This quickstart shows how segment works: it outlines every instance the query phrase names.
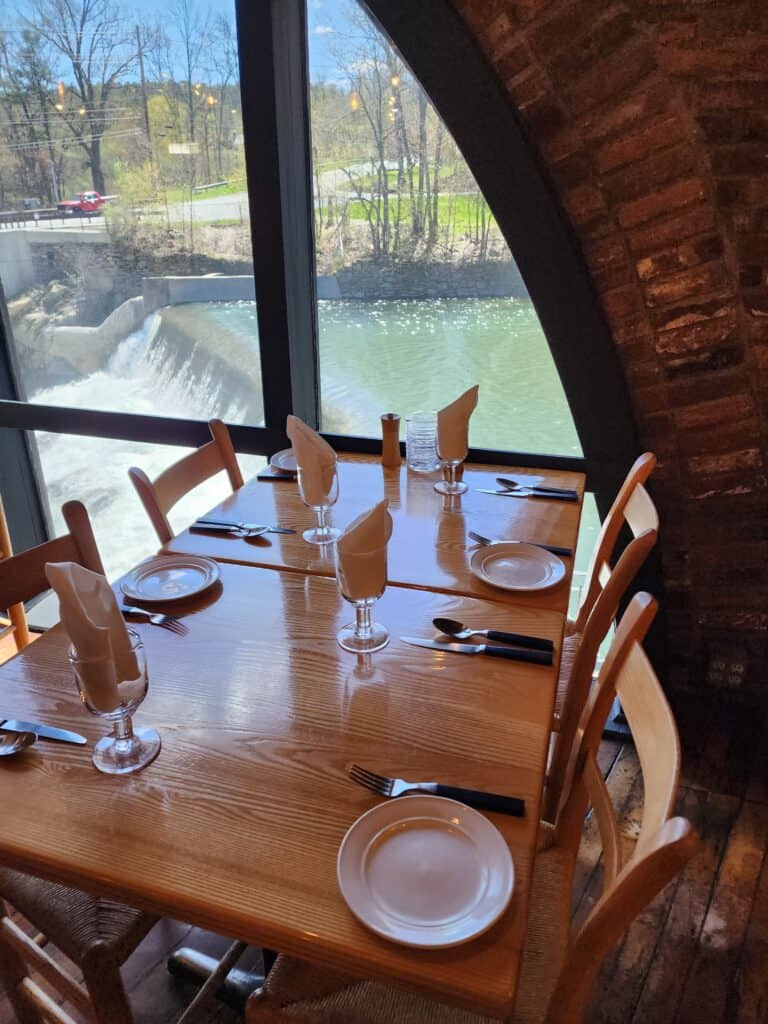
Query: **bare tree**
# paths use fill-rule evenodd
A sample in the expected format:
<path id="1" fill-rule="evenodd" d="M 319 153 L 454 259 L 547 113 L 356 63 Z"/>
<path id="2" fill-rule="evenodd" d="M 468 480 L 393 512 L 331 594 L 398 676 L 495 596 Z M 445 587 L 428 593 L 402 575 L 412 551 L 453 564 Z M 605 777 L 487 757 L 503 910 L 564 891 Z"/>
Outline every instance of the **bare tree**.
<path id="1" fill-rule="evenodd" d="M 46 45 L 36 33 L 24 29 L 19 40 L 14 40 L 4 33 L 0 37 L 0 90 L 5 121 L 4 127 L 9 151 L 17 160 L 19 185 L 29 195 L 47 196 L 53 202 L 58 201 L 64 153 L 52 131 L 49 100 L 53 87 L 53 77 Z"/>
<path id="2" fill-rule="evenodd" d="M 121 119 L 109 109 L 109 102 L 116 85 L 136 64 L 136 43 L 132 28 L 124 23 L 111 0 L 32 0 L 32 14 L 24 19 L 29 27 L 50 44 L 63 61 L 72 78 L 69 89 L 75 103 L 70 105 L 65 89 L 60 90 L 57 104 L 52 97 L 51 102 L 61 114 L 76 143 L 87 154 L 94 190 L 106 192 L 102 162 L 101 145 L 106 129 L 114 123 L 120 124 L 122 132 L 129 131 L 128 122 L 137 120 L 133 114 Z"/>

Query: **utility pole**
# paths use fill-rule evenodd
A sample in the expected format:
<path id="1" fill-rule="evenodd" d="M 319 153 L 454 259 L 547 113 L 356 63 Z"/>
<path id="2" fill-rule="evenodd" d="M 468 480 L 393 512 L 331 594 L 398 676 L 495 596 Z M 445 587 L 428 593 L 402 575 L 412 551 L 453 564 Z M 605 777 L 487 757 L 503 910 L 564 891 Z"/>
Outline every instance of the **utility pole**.
<path id="1" fill-rule="evenodd" d="M 140 27 L 136 24 L 137 50 L 140 74 L 140 82 L 145 131 L 149 148 L 150 160 L 152 160 L 152 148 L 148 105 L 144 67 L 143 52 L 141 38 Z"/>

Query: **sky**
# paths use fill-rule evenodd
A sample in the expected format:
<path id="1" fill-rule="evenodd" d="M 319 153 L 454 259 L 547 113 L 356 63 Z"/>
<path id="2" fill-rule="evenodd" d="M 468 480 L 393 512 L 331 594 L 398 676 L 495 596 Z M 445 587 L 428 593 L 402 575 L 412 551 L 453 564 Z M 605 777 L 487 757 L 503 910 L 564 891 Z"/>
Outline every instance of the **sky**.
<path id="1" fill-rule="evenodd" d="M 331 81 L 339 79 L 338 61 L 331 52 L 338 43 L 339 30 L 343 30 L 345 20 L 344 11 L 352 0 L 307 0 L 308 16 L 308 42 L 310 57 L 310 75 L 313 81 L 320 80 Z M 140 24 L 146 19 L 154 19 L 158 10 L 157 0 L 116 0 L 117 5 L 125 12 L 126 18 Z M 17 3 L 12 0 L 0 0 L 0 29 L 11 30 L 17 28 L 27 5 L 24 1 Z M 200 10 L 207 9 L 213 17 L 221 13 L 234 20 L 234 0 L 197 0 Z"/>

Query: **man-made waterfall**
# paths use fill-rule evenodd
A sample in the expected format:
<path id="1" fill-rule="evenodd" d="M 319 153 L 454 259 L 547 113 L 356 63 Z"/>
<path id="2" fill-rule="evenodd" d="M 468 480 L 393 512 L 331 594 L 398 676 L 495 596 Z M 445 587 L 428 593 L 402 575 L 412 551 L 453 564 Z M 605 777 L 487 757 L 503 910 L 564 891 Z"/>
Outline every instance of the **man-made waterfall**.
<path id="1" fill-rule="evenodd" d="M 493 299 L 391 300 L 377 302 L 323 301 L 319 303 L 323 428 L 331 432 L 378 436 L 380 413 L 438 407 L 471 383 L 481 383 L 480 402 L 472 422 L 472 442 L 479 446 L 578 455 L 578 442 L 562 388 L 531 303 L 525 300 Z M 264 423 L 255 303 L 221 302 L 168 307 L 148 317 L 140 329 L 121 341 L 104 366 L 92 374 L 38 390 L 30 399 L 44 404 L 200 419 L 216 416 L 233 422 Z M 137 464 L 154 476 L 183 452 L 180 448 L 66 435 L 38 434 L 38 446 L 52 512 L 58 518 L 61 502 L 80 497 L 91 512 L 109 574 L 119 573 L 156 548 L 152 532 L 127 477 L 127 468 Z M 213 481 L 180 505 L 172 518 L 179 527 L 215 502 L 227 490 L 225 481 Z M 251 474 L 263 459 L 242 457 L 245 472 Z"/>

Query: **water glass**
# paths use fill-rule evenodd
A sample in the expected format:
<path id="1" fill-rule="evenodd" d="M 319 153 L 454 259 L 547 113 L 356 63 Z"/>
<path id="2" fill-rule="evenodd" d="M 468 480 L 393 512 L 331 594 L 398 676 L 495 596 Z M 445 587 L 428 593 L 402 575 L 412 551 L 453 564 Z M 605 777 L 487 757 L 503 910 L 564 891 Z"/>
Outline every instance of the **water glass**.
<path id="1" fill-rule="evenodd" d="M 440 464 L 437 453 L 437 412 L 431 412 L 419 411 L 406 418 L 406 461 L 409 469 L 418 473 L 431 473 L 438 469 Z"/>
<path id="2" fill-rule="evenodd" d="M 386 589 L 386 549 L 386 545 L 372 551 L 345 555 L 343 561 L 337 555 L 336 562 L 337 584 L 342 597 L 355 608 L 355 621 L 347 624 L 337 634 L 337 642 L 344 650 L 358 654 L 369 654 L 385 647 L 389 641 L 389 632 L 382 624 L 372 621 L 372 608 Z M 370 593 L 361 596 L 360 579 L 368 581 Z M 371 572 L 371 566 L 377 567 Z"/>
<path id="3" fill-rule="evenodd" d="M 338 501 L 339 491 L 338 471 L 334 469 L 332 480 L 322 503 L 318 504 L 308 499 L 305 489 L 305 478 L 300 465 L 297 470 L 297 480 L 300 495 L 305 505 L 316 513 L 317 525 L 303 532 L 302 538 L 309 543 L 319 545 L 329 544 L 340 536 L 340 531 L 328 525 L 326 517 L 329 510 Z M 312 497 L 315 501 L 318 497 L 312 489 Z"/>
<path id="4" fill-rule="evenodd" d="M 148 688 L 148 672 L 143 644 L 137 632 L 129 629 L 128 633 L 137 668 L 136 678 L 123 680 L 117 678 L 115 662 L 111 659 L 81 659 L 71 644 L 68 650 L 68 657 L 73 670 L 81 701 L 92 714 L 110 721 L 113 727 L 113 735 L 104 737 L 96 744 L 92 757 L 93 764 L 99 771 L 109 774 L 125 774 L 137 771 L 152 762 L 161 749 L 161 740 L 157 730 L 149 727 L 133 729 L 132 715 L 145 698 Z"/>

